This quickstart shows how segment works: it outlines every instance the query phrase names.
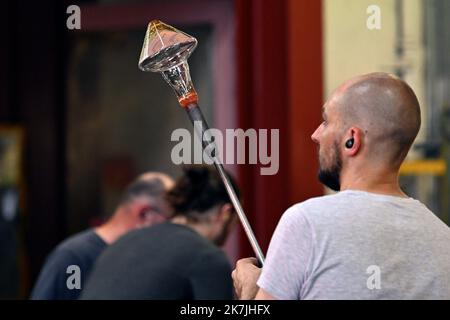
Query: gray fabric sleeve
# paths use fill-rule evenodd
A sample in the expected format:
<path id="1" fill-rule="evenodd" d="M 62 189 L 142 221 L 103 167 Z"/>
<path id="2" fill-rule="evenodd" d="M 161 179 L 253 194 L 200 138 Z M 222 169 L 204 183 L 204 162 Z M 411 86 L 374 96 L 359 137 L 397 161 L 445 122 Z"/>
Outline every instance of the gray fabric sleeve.
<path id="1" fill-rule="evenodd" d="M 313 237 L 311 228 L 298 205 L 288 209 L 283 215 L 279 222 L 271 240 L 265 264 L 261 275 L 257 283 L 259 287 L 263 289 L 275 298 L 283 300 L 292 300 L 301 298 L 301 288 L 307 276 L 308 268 L 312 254 Z"/>

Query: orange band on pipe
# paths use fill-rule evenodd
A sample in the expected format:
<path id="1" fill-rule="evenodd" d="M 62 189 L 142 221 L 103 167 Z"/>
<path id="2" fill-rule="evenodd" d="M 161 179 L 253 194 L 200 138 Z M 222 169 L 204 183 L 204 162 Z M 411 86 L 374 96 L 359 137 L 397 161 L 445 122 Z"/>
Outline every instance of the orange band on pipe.
<path id="1" fill-rule="evenodd" d="M 198 104 L 198 96 L 195 90 L 192 91 L 187 94 L 187 95 L 180 98 L 179 99 L 179 104 L 184 108 L 185 108 L 192 104 Z"/>

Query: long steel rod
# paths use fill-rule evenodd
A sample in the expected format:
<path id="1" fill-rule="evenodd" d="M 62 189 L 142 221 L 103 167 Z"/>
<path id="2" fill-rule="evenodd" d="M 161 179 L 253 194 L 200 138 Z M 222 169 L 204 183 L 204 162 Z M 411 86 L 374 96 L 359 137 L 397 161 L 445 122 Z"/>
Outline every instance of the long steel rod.
<path id="1" fill-rule="evenodd" d="M 186 109 L 190 119 L 194 125 L 194 129 L 199 139 L 202 141 L 203 149 L 210 148 L 214 148 L 212 159 L 217 170 L 225 186 L 232 203 L 237 213 L 246 234 L 261 267 L 264 265 L 264 256 L 255 236 L 234 189 L 228 177 L 218 156 L 218 150 L 210 135 L 207 134 L 209 127 L 198 105 L 194 104 L 190 104 Z M 198 126 L 198 122 L 200 122 L 200 126 Z"/>

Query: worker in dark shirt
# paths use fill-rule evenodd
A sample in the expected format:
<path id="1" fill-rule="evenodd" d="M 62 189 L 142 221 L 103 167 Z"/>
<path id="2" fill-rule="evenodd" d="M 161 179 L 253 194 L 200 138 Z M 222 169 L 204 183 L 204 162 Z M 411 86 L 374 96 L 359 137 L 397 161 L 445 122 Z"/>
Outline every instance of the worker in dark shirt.
<path id="1" fill-rule="evenodd" d="M 224 253 L 219 247 L 224 244 L 225 240 L 236 220 L 236 215 L 225 188 L 217 172 L 212 166 L 196 165 L 184 167 L 184 174 L 176 183 L 173 189 L 168 192 L 167 199 L 174 211 L 174 216 L 170 221 L 159 225 L 131 232 L 109 247 L 98 259 L 90 278 L 82 295 L 82 299 L 205 299 L 233 299 L 233 294 L 230 265 Z M 236 189 L 236 184 L 230 179 Z"/>
<path id="2" fill-rule="evenodd" d="M 100 227 L 84 231 L 69 238 L 56 247 L 46 260 L 31 295 L 31 299 L 42 300 L 70 300 L 78 298 L 90 273 L 95 261 L 105 248 L 127 232 L 134 229 L 147 226 L 166 221 L 169 217 L 170 210 L 165 199 L 166 191 L 173 186 L 173 180 L 165 174 L 149 172 L 140 176 L 126 189 L 118 207 L 108 221 Z"/>

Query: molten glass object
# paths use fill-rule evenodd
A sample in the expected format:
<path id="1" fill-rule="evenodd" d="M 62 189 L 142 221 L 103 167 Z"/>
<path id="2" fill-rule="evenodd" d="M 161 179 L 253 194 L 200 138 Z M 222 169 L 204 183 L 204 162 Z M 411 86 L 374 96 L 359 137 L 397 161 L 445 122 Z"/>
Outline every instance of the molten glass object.
<path id="1" fill-rule="evenodd" d="M 191 104 L 198 104 L 198 96 L 193 86 L 189 71 L 187 60 L 197 46 L 197 40 L 193 37 L 181 31 L 158 20 L 154 20 L 149 23 L 139 61 L 139 68 L 143 71 L 158 72 L 162 73 L 163 77 L 176 93 L 179 102 L 181 106 L 186 107 Z"/>

